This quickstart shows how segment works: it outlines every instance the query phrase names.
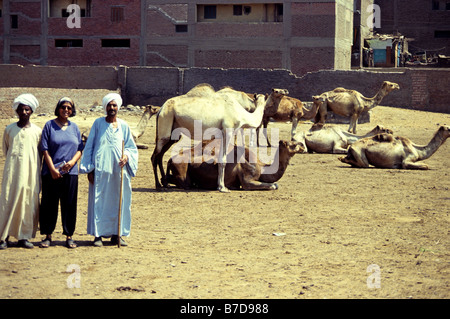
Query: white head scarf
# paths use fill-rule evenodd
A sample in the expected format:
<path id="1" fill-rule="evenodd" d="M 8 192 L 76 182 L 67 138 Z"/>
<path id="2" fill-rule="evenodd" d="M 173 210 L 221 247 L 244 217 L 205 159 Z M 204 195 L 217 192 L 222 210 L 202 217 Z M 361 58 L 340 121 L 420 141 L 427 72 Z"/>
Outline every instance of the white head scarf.
<path id="1" fill-rule="evenodd" d="M 106 113 L 106 108 L 109 103 L 114 100 L 117 104 L 119 110 L 122 105 L 122 101 L 123 103 L 121 96 L 117 93 L 110 93 L 103 97 L 102 101 L 102 105 Z"/>
<path id="2" fill-rule="evenodd" d="M 32 110 L 33 112 L 34 113 L 37 108 L 38 106 L 39 108 L 39 103 L 35 96 L 31 94 L 27 93 L 25 94 L 21 94 L 14 100 L 12 108 L 16 111 L 19 105 L 21 104 L 29 106 Z"/>

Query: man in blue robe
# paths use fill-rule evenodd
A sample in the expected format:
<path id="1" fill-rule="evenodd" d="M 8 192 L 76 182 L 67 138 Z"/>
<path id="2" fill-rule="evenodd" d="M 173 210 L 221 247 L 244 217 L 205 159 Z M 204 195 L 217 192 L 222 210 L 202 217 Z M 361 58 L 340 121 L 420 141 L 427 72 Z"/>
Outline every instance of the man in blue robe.
<path id="1" fill-rule="evenodd" d="M 80 173 L 87 173 L 89 181 L 88 217 L 87 228 L 87 233 L 94 236 L 94 246 L 103 246 L 102 237 L 111 237 L 111 243 L 116 244 L 127 245 L 121 236 L 129 236 L 131 225 L 131 201 L 132 197 L 131 178 L 135 176 L 138 168 L 138 151 L 129 126 L 124 120 L 118 118 L 117 114 L 122 104 L 122 99 L 118 93 L 110 93 L 103 98 L 102 103 L 106 113 L 106 117 L 102 117 L 95 120 L 91 128 L 80 163 Z M 121 221 L 120 233 L 118 233 L 120 188 L 121 179 L 123 179 L 122 190 Z M 123 177 L 120 175 L 123 167 Z M 122 144 L 124 151 L 122 155 Z"/>

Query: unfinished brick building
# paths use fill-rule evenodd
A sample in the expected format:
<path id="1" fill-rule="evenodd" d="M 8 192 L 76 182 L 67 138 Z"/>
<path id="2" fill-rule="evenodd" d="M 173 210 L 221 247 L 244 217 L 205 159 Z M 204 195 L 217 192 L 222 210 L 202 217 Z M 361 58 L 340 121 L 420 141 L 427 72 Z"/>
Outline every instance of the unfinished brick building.
<path id="1" fill-rule="evenodd" d="M 157 0 L 120 0 L 108 1 L 82 0 L 32 0 L 24 1 L 0 0 L 1 13 L 0 22 L 2 58 L 2 63 L 53 65 L 107 65 L 154 66 L 288 69 L 299 75 L 322 69 L 350 70 L 354 30 L 353 17 L 356 5 L 353 0 Z M 76 11 L 68 10 L 70 4 L 78 4 L 80 20 L 75 20 L 73 15 Z"/>
<path id="2" fill-rule="evenodd" d="M 436 54 L 450 55 L 450 0 L 374 0 L 381 8 L 381 27 L 375 31 L 382 33 L 395 34 L 398 32 L 407 37 L 414 39 L 409 46 L 410 52 L 414 53 L 427 51 L 427 55 Z"/>

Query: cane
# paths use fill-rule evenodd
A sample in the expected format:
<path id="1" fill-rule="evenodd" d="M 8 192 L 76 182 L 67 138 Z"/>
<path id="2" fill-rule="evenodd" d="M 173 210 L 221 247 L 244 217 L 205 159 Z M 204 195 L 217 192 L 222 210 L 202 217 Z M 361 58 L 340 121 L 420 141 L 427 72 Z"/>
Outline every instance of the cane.
<path id="1" fill-rule="evenodd" d="M 120 249 L 121 245 L 121 224 L 122 202 L 123 182 L 123 165 L 121 168 L 120 187 L 120 193 L 118 217 L 118 246 Z M 122 141 L 122 154 L 121 158 L 123 158 L 124 154 L 124 141 Z"/>

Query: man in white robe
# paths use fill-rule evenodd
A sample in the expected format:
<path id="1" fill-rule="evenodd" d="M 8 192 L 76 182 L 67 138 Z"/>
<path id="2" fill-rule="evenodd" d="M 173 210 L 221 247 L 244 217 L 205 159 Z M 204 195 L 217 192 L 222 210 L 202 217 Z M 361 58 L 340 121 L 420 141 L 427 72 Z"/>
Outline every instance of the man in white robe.
<path id="1" fill-rule="evenodd" d="M 102 117 L 95 120 L 89 134 L 80 163 L 80 173 L 88 173 L 89 185 L 88 214 L 87 230 L 88 234 L 95 236 L 94 246 L 103 246 L 101 237 L 111 237 L 112 243 L 117 244 L 119 239 L 121 245 L 125 246 L 126 242 L 120 236 L 129 236 L 131 225 L 131 203 L 132 197 L 131 178 L 135 176 L 138 168 L 138 151 L 132 136 L 130 128 L 125 121 L 116 117 L 122 103 L 120 95 L 116 93 L 110 93 L 103 98 L 102 103 L 106 113 L 106 117 Z M 121 167 L 123 167 L 123 176 L 120 233 L 118 232 L 119 209 L 121 174 Z M 124 143 L 124 152 L 122 155 L 122 143 Z"/>
<path id="2" fill-rule="evenodd" d="M 16 238 L 20 247 L 32 248 L 35 246 L 28 240 L 35 237 L 38 224 L 39 212 L 39 198 L 41 178 L 40 174 L 42 157 L 39 151 L 39 145 L 42 129 L 29 121 L 31 115 L 39 105 L 37 99 L 31 94 L 23 94 L 14 99 L 13 108 L 19 117 L 19 121 L 6 126 L 3 136 L 3 151 L 6 158 L 4 167 L 0 200 L 0 249 L 8 248 L 10 235 Z"/>

